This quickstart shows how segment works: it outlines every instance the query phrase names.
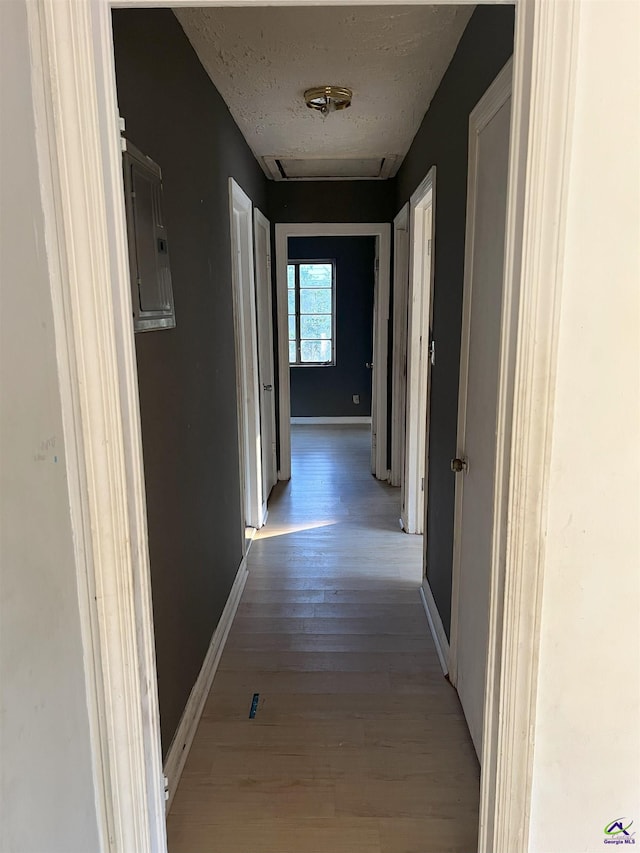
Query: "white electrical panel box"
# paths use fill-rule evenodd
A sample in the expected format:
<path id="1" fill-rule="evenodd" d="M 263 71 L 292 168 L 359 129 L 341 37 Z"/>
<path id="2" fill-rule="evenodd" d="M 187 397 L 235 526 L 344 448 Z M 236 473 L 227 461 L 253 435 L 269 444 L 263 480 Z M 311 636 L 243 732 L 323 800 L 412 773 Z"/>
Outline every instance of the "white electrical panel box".
<path id="1" fill-rule="evenodd" d="M 123 155 L 123 165 L 134 329 L 138 332 L 172 328 L 176 325 L 169 256 L 169 249 L 162 203 L 162 179 L 160 167 L 136 148 L 131 142 L 125 140 Z"/>

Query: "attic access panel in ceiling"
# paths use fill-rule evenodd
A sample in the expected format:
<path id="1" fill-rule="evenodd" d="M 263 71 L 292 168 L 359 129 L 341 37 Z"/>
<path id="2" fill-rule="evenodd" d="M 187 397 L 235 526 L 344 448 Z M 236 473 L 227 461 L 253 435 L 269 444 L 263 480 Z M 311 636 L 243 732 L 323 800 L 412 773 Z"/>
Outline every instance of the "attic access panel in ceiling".
<path id="1" fill-rule="evenodd" d="M 248 144 L 269 177 L 277 177 L 267 160 L 277 160 L 301 176 L 289 180 L 303 180 L 324 161 L 319 179 L 366 177 L 364 162 L 385 160 L 378 178 L 393 177 L 404 158 L 446 70 L 474 8 L 470 5 L 388 5 L 384 6 L 276 7 L 271 6 L 179 8 L 175 13 L 210 78 L 222 96 Z M 305 106 L 304 93 L 307 89 L 327 85 L 342 85 L 354 91 L 350 108 L 325 117 Z M 327 170 L 332 162 L 333 176 Z M 299 164 L 313 162 L 313 167 Z"/>
<path id="2" fill-rule="evenodd" d="M 393 175 L 396 157 L 358 158 L 286 158 L 264 157 L 263 161 L 268 171 L 270 177 L 277 181 L 288 180 L 324 180 L 385 179 Z"/>

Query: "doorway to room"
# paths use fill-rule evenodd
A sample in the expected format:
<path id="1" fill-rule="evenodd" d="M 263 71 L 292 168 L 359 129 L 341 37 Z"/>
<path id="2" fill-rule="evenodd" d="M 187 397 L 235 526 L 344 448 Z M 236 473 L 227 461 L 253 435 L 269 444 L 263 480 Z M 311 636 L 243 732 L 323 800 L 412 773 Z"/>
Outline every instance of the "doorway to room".
<path id="1" fill-rule="evenodd" d="M 374 293 L 376 280 L 376 241 L 374 236 L 311 236 L 289 238 L 287 273 L 289 371 L 292 424 L 308 426 L 314 424 L 337 426 L 357 424 L 371 428 L 372 398 Z"/>
<path id="2" fill-rule="evenodd" d="M 377 479 L 388 481 L 388 337 L 390 274 L 390 225 L 386 223 L 280 224 L 276 225 L 276 262 L 279 389 L 279 480 L 291 478 L 291 417 L 371 418 L 371 471 Z M 327 313 L 313 313 L 310 298 L 300 295 L 303 290 L 325 291 L 313 297 L 332 305 L 332 324 L 320 318 Z M 311 273 L 323 275 L 323 288 L 305 286 L 314 282 L 306 279 Z M 316 334 L 334 334 L 334 339 L 310 338 L 312 328 L 323 325 L 323 331 Z M 292 408 L 292 393 L 296 393 L 296 404 L 304 414 L 297 414 Z M 325 358 L 325 363 L 304 362 L 304 358 Z M 342 260 L 339 265 L 329 253 L 338 251 Z M 355 238 L 363 242 L 350 245 L 349 240 Z M 321 408 L 323 415 L 311 415 Z"/>
<path id="3" fill-rule="evenodd" d="M 84 387 L 86 418 L 77 428 L 89 448 L 79 462 L 81 476 L 88 476 L 91 513 L 103 526 L 85 531 L 96 558 L 95 578 L 127 592 L 120 608 L 118 595 L 100 599 L 98 615 L 106 627 L 88 647 L 105 668 L 103 677 L 94 679 L 101 701 L 105 701 L 104 743 L 110 744 L 100 765 L 110 776 L 115 790 L 134 792 L 135 796 L 114 798 L 105 794 L 105 809 L 124 840 L 162 837 L 158 817 L 162 791 L 153 701 L 150 713 L 141 714 L 140 689 L 154 683 L 147 549 L 144 539 L 144 499 L 137 406 L 131 404 L 136 392 L 135 356 L 128 328 L 131 308 L 122 284 L 126 279 L 119 131 L 112 117 L 116 98 L 111 55 L 110 2 L 76 10 L 73 6 L 43 5 L 34 15 L 34 51 L 41 51 L 60 86 L 44 93 L 48 112 L 47 141 L 53 155 L 55 192 L 64 225 L 60 232 L 70 259 L 71 276 L 61 276 L 74 307 L 68 333 L 71 365 L 103 379 Z M 528 367 L 514 393 L 514 421 L 523 434 L 528 402 L 540 384 L 544 392 L 552 380 L 527 369 L 554 345 L 553 325 L 545 312 L 555 292 L 539 269 L 552 268 L 557 241 L 536 223 L 553 220 L 565 182 L 566 126 L 572 79 L 571 48 L 577 29 L 570 10 L 539 11 L 534 4 L 518 3 L 512 132 L 514 165 L 509 174 L 505 287 L 517 297 L 514 317 L 502 318 L 508 334 L 518 325 L 517 349 L 504 355 L 508 367 L 516 360 Z M 522 739 L 518 757 L 505 765 L 493 759 L 507 753 L 500 746 L 515 742 L 513 733 L 527 729 L 537 667 L 537 613 L 524 620 L 518 607 L 541 576 L 535 548 L 520 561 L 527 539 L 518 533 L 506 537 L 506 580 L 517 579 L 519 595 L 492 598 L 491 611 L 506 607 L 491 660 L 505 688 L 489 710 L 502 724 L 484 750 L 492 762 L 485 775 L 481 808 L 481 850 L 492 849 L 487 832 L 518 840 L 504 849 L 520 849 L 527 832 L 521 818 L 529 799 L 531 743 Z M 539 519 L 539 496 L 526 484 L 531 466 L 517 466 L 509 494 L 525 521 L 526 533 Z M 516 449 L 521 459 L 533 457 L 525 452 L 546 427 L 543 408 Z M 99 452 L 109 454 L 110 465 L 92 466 L 93 436 L 104 436 Z M 112 560 L 113 541 L 135 543 Z M 87 175 L 98 177 L 96 193 L 86 193 Z M 129 843 L 131 849 L 147 849 L 146 843 Z M 119 725 L 127 711 L 130 727 Z M 87 280 L 96 283 L 94 288 L 78 286 Z M 124 495 L 128 514 L 118 505 Z M 38 31 L 38 13 L 46 25 Z M 72 40 L 75 50 L 62 49 Z"/>

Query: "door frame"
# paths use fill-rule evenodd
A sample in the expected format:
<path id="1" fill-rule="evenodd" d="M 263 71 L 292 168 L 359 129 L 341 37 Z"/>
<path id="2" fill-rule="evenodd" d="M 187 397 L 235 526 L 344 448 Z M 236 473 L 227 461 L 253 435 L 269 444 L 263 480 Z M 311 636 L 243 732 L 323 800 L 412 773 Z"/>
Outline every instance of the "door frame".
<path id="1" fill-rule="evenodd" d="M 289 237 L 327 237 L 372 236 L 376 238 L 379 263 L 374 308 L 372 399 L 372 430 L 375 423 L 377 432 L 375 438 L 375 477 L 387 481 L 389 474 L 387 459 L 387 400 L 388 330 L 390 287 L 390 243 L 391 231 L 389 223 L 276 223 L 275 230 L 277 324 L 278 350 L 278 401 L 279 423 L 279 480 L 288 480 L 291 476 L 291 425 L 290 372 L 288 348 L 288 336 L 287 269 Z"/>
<path id="2" fill-rule="evenodd" d="M 95 710 L 91 731 L 103 851 L 165 852 L 164 783 L 161 761 L 137 376 L 133 336 L 111 20 L 111 7 L 193 6 L 193 0 L 94 0 L 84 3 L 55 3 L 37 0 L 27 4 L 38 156 L 49 250 L 47 256 L 55 314 L 54 323 L 60 375 L 67 471 L 70 484 L 79 588 L 90 592 L 79 597 L 89 703 Z M 492 568 L 505 594 L 492 587 L 488 678 L 496 692 L 487 691 L 480 805 L 479 846 L 480 853 L 523 853 L 528 849 L 540 619 L 540 593 L 544 572 L 543 533 L 555 380 L 571 134 L 579 34 L 579 0 L 516 0 L 516 15 L 501 363 L 498 457 L 506 462 L 502 494 L 511 520 Z M 253 0 L 211 0 L 210 5 L 261 5 Z M 512 446 L 504 446 L 504 423 L 512 424 Z M 297 0 L 298 5 L 318 5 L 312 0 Z M 352 0 L 352 5 L 365 5 L 372 0 Z"/>
<path id="3" fill-rule="evenodd" d="M 467 193 L 462 318 L 461 332 L 456 449 L 456 457 L 463 458 L 466 454 L 466 442 L 469 364 L 473 286 L 473 264 L 475 248 L 476 203 L 477 199 L 479 142 L 480 134 L 512 95 L 513 61 L 509 59 L 469 115 Z M 453 538 L 451 613 L 449 648 L 449 677 L 454 686 L 458 686 L 462 527 L 463 517 L 463 496 L 465 485 L 464 471 L 455 475 L 455 494 Z M 503 490 L 506 485 L 503 470 L 508 464 L 507 454 L 496 454 L 493 525 L 491 535 L 493 543 L 492 552 L 495 558 L 497 545 L 496 537 L 500 535 L 503 524 L 497 513 L 506 506 Z M 505 373 L 500 383 L 500 366 L 498 363 L 498 398 L 508 393 L 514 379 Z M 490 572 L 490 585 L 496 585 L 496 589 L 490 594 L 497 599 L 504 591 L 500 588 L 501 578 L 496 572 Z M 509 443 L 508 434 L 503 436 L 505 442 Z"/>
<path id="4" fill-rule="evenodd" d="M 407 303 L 407 330 L 406 349 L 407 359 L 406 382 L 406 422 L 404 452 L 404 467 L 401 485 L 401 519 L 405 533 L 422 534 L 426 515 L 428 474 L 429 404 L 431 365 L 429 333 L 432 327 L 434 282 L 435 278 L 435 237 L 436 167 L 432 166 L 410 198 L 409 251 L 409 269 Z M 426 211 L 431 208 L 431 222 L 428 238 L 425 233 Z"/>
<path id="5" fill-rule="evenodd" d="M 236 385 L 242 514 L 244 525 L 242 532 L 243 542 L 247 540 L 244 527 L 258 529 L 264 525 L 262 490 L 262 466 L 258 366 L 256 305 L 254 265 L 253 202 L 231 176 L 228 180 L 229 192 L 229 215 L 232 258 L 232 286 L 234 317 L 234 331 L 236 366 Z M 240 245 L 236 244 L 234 216 L 238 216 L 240 231 Z"/>
<path id="6" fill-rule="evenodd" d="M 404 457 L 406 420 L 406 391 L 407 325 L 407 307 L 409 276 L 409 202 L 407 202 L 396 215 L 393 221 L 393 281 L 392 288 L 393 310 L 392 383 L 391 418 L 391 449 L 390 484 L 400 487 L 404 473 Z"/>
<path id="7" fill-rule="evenodd" d="M 460 459 L 464 455 L 466 440 L 466 421 L 471 325 L 472 290 L 472 270 L 475 247 L 474 243 L 479 137 L 481 132 L 511 96 L 512 86 L 513 62 L 509 60 L 488 88 L 469 116 L 468 171 L 462 318 L 460 352 L 456 454 Z M 457 686 L 458 666 L 458 637 L 461 558 L 461 536 L 464 478 L 462 474 L 455 477 L 455 498 L 453 544 L 451 609 L 449 649 L 449 673 L 452 684 Z M 499 490 L 494 502 L 496 506 L 505 505 Z M 492 537 L 498 534 L 498 518 L 494 522 Z M 502 482 L 496 470 L 496 481 Z"/>
<path id="8" fill-rule="evenodd" d="M 268 326 L 266 330 L 267 346 L 272 389 L 273 403 L 270 407 L 271 433 L 274 439 L 271 448 L 265 448 L 261 428 L 261 446 L 263 455 L 268 452 L 269 458 L 269 464 L 273 480 L 270 484 L 269 488 L 276 484 L 278 477 L 276 439 L 277 434 L 276 429 L 275 371 L 273 343 L 272 287 L 271 268 L 271 226 L 269 221 L 258 208 L 254 206 L 254 243 L 256 298 L 257 325 L 258 333 L 258 374 L 260 401 L 264 400 L 263 389 L 259 387 L 262 380 L 260 369 L 260 337 L 266 333 L 261 328 L 259 305 L 260 300 L 259 296 L 261 288 L 258 283 L 258 266 L 261 262 L 259 257 L 257 241 L 257 234 L 260 229 L 264 232 L 266 249 L 264 295 Z M 263 518 L 266 522 L 268 493 L 263 502 Z M 260 422 L 263 423 L 264 406 L 260 405 Z"/>

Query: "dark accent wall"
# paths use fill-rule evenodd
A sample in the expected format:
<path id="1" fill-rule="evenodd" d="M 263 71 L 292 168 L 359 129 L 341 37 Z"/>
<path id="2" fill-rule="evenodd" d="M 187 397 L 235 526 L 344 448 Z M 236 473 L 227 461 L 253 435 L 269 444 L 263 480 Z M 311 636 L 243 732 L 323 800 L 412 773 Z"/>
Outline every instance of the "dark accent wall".
<path id="1" fill-rule="evenodd" d="M 430 430 L 427 528 L 427 576 L 447 634 L 450 628 L 451 587 L 454 505 L 454 478 L 450 470 L 450 459 L 456 455 L 457 409 L 464 261 L 469 114 L 513 52 L 514 7 L 497 6 L 477 6 L 461 39 L 455 54 L 397 176 L 397 213 L 432 166 L 436 165 L 435 280 L 433 334 L 436 341 L 437 359 L 432 374 L 430 409 Z"/>
<path id="2" fill-rule="evenodd" d="M 336 259 L 336 365 L 324 367 L 293 367 L 290 372 L 292 416 L 369 416 L 371 412 L 371 371 L 365 364 L 372 361 L 372 349 L 375 243 L 375 237 L 306 237 L 289 239 L 289 259 Z M 360 394 L 360 404 L 353 404 L 352 394 Z"/>
<path id="3" fill-rule="evenodd" d="M 396 196 L 394 179 L 385 181 L 327 181 L 269 182 L 269 217 L 273 223 L 326 222 L 391 222 L 395 214 Z"/>
<path id="4" fill-rule="evenodd" d="M 177 320 L 175 330 L 147 332 L 136 336 L 147 504 L 163 753 L 168 749 L 222 611 L 242 557 L 234 339 L 232 306 L 228 179 L 232 175 L 261 210 L 267 211 L 265 178 L 221 98 L 202 67 L 176 18 L 170 10 L 116 10 L 113 15 L 118 100 L 128 139 L 160 165 L 163 175 L 164 199 Z"/>

